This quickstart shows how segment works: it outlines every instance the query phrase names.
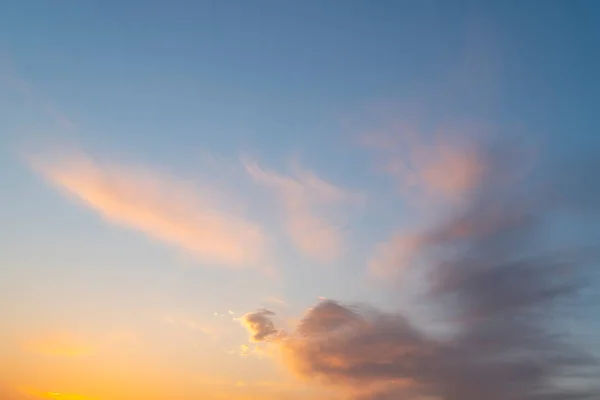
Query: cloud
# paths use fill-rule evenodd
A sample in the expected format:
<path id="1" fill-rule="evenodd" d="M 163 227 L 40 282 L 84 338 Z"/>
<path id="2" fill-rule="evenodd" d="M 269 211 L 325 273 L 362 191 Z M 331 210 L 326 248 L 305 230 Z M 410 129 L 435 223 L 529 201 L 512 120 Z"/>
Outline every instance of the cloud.
<path id="1" fill-rule="evenodd" d="M 423 145 L 413 137 L 409 142 L 417 150 L 408 149 L 414 167 L 410 174 L 399 173 L 399 179 L 410 179 L 419 206 L 425 205 L 425 212 L 428 218 L 439 224 L 439 220 L 456 218 L 455 214 L 474 211 L 475 207 L 485 206 L 490 208 L 476 218 L 462 217 L 458 220 L 448 224 L 442 233 L 440 225 L 431 228 L 434 232 L 406 230 L 396 232 L 392 237 L 376 246 L 375 253 L 369 264 L 370 271 L 379 277 L 386 277 L 395 272 L 402 271 L 406 266 L 422 262 L 425 255 L 422 248 L 438 240 L 443 241 L 447 238 L 462 238 L 472 235 L 483 234 L 486 229 L 495 229 L 496 224 L 509 223 L 513 219 L 522 217 L 523 204 L 515 204 L 515 210 L 507 211 L 501 199 L 511 202 L 524 200 L 515 198 L 507 198 L 515 188 L 523 182 L 527 172 L 531 170 L 531 158 L 528 150 L 518 149 L 512 144 L 477 141 L 462 139 L 439 139 L 432 145 Z M 557 198 L 557 193 L 542 195 L 540 187 L 537 195 L 540 199 L 551 195 Z M 481 199 L 482 196 L 492 197 L 497 195 L 496 199 Z"/>
<path id="2" fill-rule="evenodd" d="M 323 301 L 307 311 L 300 323 L 291 332 L 265 336 L 268 344 L 278 348 L 285 364 L 299 376 L 339 388 L 342 393 L 350 393 L 355 400 L 423 400 L 579 400 L 600 398 L 600 389 L 592 378 L 600 374 L 595 353 L 567 329 L 565 315 L 570 318 L 569 325 L 583 312 L 597 313 L 597 309 L 581 309 L 577 306 L 597 306 L 593 301 L 594 268 L 600 260 L 600 248 L 575 245 L 553 246 L 543 239 L 554 214 L 563 211 L 583 213 L 591 218 L 600 212 L 600 199 L 596 194 L 598 175 L 587 173 L 588 180 L 580 180 L 578 172 L 551 175 L 536 181 L 505 179 L 507 173 L 518 173 L 522 165 L 511 147 L 493 147 L 486 151 L 486 174 L 464 199 L 463 206 L 454 209 L 436 224 L 412 236 L 400 237 L 389 247 L 398 246 L 402 268 L 417 268 L 426 286 L 417 299 L 447 329 L 436 333 L 400 312 L 383 311 L 366 306 L 349 306 L 330 300 Z M 271 320 L 272 313 L 262 314 L 261 326 L 268 326 L 268 332 L 278 332 Z M 562 193 L 565 178 L 577 188 L 568 194 Z"/>
<path id="3" fill-rule="evenodd" d="M 275 328 L 273 323 L 270 318 L 275 314 L 271 311 L 263 309 L 252 313 L 245 314 L 240 320 L 241 324 L 246 328 L 250 335 L 251 342 L 261 342 L 274 337 L 279 333 Z"/>
<path id="4" fill-rule="evenodd" d="M 476 150 L 470 146 L 453 146 L 443 143 L 439 143 L 438 145 L 426 150 L 421 154 L 415 155 L 414 163 L 416 166 L 416 172 L 425 185 L 431 192 L 448 197 L 457 197 L 463 194 L 475 186 L 483 174 L 483 165 Z"/>
<path id="5" fill-rule="evenodd" d="M 264 302 L 278 305 L 282 306 L 286 306 L 287 304 L 285 301 L 279 298 L 275 297 L 270 297 L 266 299 L 265 298 Z"/>
<path id="6" fill-rule="evenodd" d="M 456 201 L 467 195 L 479 182 L 485 174 L 486 165 L 477 143 L 466 136 L 450 135 L 440 135 L 427 141 L 423 135 L 418 135 L 410 130 L 405 130 L 395 137 L 371 134 L 364 137 L 362 143 L 368 147 L 377 149 L 379 168 L 388 173 L 397 181 L 402 193 L 416 195 L 418 199 L 439 199 Z"/>
<path id="7" fill-rule="evenodd" d="M 211 200 L 208 195 L 190 185 L 168 176 L 155 173 L 147 170 L 100 164 L 85 154 L 71 153 L 54 160 L 39 157 L 32 159 L 32 166 L 49 181 L 97 212 L 109 221 L 144 233 L 149 236 L 179 248 L 206 262 L 237 267 L 258 266 L 263 260 L 266 244 L 265 234 L 258 225 L 241 217 L 229 214 Z"/>
<path id="8" fill-rule="evenodd" d="M 295 246 L 303 253 L 316 260 L 323 262 L 331 262 L 340 256 L 343 246 L 342 230 L 334 224 L 328 212 L 333 207 L 338 207 L 354 197 L 343 189 L 321 179 L 312 173 L 296 166 L 294 170 L 294 177 L 283 176 L 273 172 L 262 169 L 258 164 L 250 162 L 244 162 L 246 170 L 255 181 L 271 189 L 278 195 L 285 213 L 287 232 Z"/>
<path id="9" fill-rule="evenodd" d="M 375 255 L 368 265 L 371 272 L 380 277 L 388 277 L 392 271 L 397 271 L 404 268 L 412 263 L 415 254 L 420 246 L 421 238 L 417 235 L 400 233 L 395 235 L 390 239 L 385 242 L 378 245 L 375 251 Z"/>

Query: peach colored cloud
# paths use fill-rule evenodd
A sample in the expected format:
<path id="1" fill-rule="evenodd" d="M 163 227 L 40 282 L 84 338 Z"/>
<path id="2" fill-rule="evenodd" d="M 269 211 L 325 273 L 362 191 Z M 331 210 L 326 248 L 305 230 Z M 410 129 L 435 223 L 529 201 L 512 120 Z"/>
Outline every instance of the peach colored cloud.
<path id="1" fill-rule="evenodd" d="M 328 212 L 333 207 L 337 207 L 354 197 L 349 193 L 341 188 L 323 180 L 312 173 L 297 166 L 294 169 L 294 177 L 284 176 L 261 168 L 258 164 L 250 162 L 244 162 L 246 170 L 255 181 L 271 189 L 280 199 L 285 215 L 287 233 L 298 250 L 317 261 L 328 262 L 335 260 L 342 253 L 343 241 L 341 229 L 332 220 Z"/>
<path id="2" fill-rule="evenodd" d="M 362 140 L 364 144 L 379 151 L 378 162 L 382 162 L 380 167 L 396 179 L 403 193 L 417 192 L 420 199 L 424 196 L 428 198 L 440 198 L 447 201 L 459 199 L 471 190 L 483 178 L 485 170 L 485 162 L 479 149 L 466 137 L 460 137 L 448 135 L 439 135 L 429 140 L 411 130 L 407 130 L 394 137 L 371 135 L 367 136 Z"/>
<path id="3" fill-rule="evenodd" d="M 108 221 L 142 232 L 151 237 L 187 251 L 202 261 L 236 267 L 256 266 L 262 261 L 265 250 L 265 235 L 258 225 L 239 216 L 229 214 L 193 186 L 168 176 L 154 173 L 147 170 L 100 164 L 85 154 L 71 153 L 54 162 L 38 158 L 32 160 L 33 167 L 49 181 L 102 215 Z"/>
<path id="4" fill-rule="evenodd" d="M 455 147 L 442 143 L 427 151 L 425 154 L 416 156 L 415 162 L 417 166 L 417 172 L 422 180 L 429 189 L 436 193 L 439 193 L 447 197 L 458 197 L 476 185 L 482 176 L 484 168 L 481 158 L 474 149 L 468 146 L 462 147 Z"/>
<path id="5" fill-rule="evenodd" d="M 369 269 L 375 276 L 384 277 L 389 276 L 390 272 L 395 270 L 402 269 L 411 264 L 415 255 L 420 248 L 421 244 L 421 238 L 417 235 L 401 234 L 397 234 L 386 241 L 377 245 L 374 255 L 369 263 Z"/>
<path id="6" fill-rule="evenodd" d="M 490 161 L 480 143 L 471 141 L 467 137 L 445 136 L 439 135 L 428 140 L 413 130 L 394 138 L 370 136 L 365 139 L 365 144 L 378 149 L 382 152 L 383 166 L 384 170 L 393 176 L 399 184 L 402 194 L 409 198 L 408 204 L 418 210 L 423 204 L 454 208 L 466 203 L 485 179 L 490 167 Z M 422 244 L 422 236 L 418 233 L 400 231 L 395 233 L 388 239 L 376 245 L 374 254 L 369 262 L 369 271 L 377 276 L 387 277 L 393 272 L 401 270 L 415 262 L 415 256 Z M 427 218 L 431 218 L 438 211 L 436 207 L 426 207 Z M 457 225 L 455 235 L 461 235 L 458 229 L 471 229 L 471 227 Z"/>

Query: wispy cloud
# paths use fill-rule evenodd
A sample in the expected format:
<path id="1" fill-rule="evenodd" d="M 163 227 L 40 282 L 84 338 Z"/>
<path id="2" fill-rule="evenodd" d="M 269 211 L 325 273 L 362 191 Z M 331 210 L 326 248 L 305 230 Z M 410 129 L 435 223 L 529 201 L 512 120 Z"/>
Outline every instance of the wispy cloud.
<path id="1" fill-rule="evenodd" d="M 485 180 L 490 178 L 491 169 L 496 168 L 493 158 L 488 154 L 483 142 L 464 137 L 447 135 L 429 138 L 412 131 L 393 137 L 368 136 L 365 143 L 383 152 L 383 168 L 394 177 L 399 184 L 402 195 L 407 199 L 406 205 L 416 211 L 426 211 L 428 220 L 435 219 L 439 214 L 464 207 Z M 392 272 L 401 270 L 406 266 L 417 261 L 416 257 L 424 239 L 420 232 L 407 231 L 404 227 L 387 240 L 378 244 L 369 265 L 370 271 L 376 275 L 386 277 Z M 505 181 L 503 172 L 495 171 L 493 179 Z M 460 234 L 459 229 L 469 229 L 467 225 L 457 226 L 455 234 Z"/>
<path id="2" fill-rule="evenodd" d="M 199 318 L 180 312 L 170 312 L 168 313 L 153 313 L 152 315 L 159 321 L 169 325 L 176 329 L 180 329 L 201 334 L 212 339 L 218 339 L 217 333 L 218 329 L 213 325 L 200 320 Z"/>
<path id="3" fill-rule="evenodd" d="M 278 196 L 285 214 L 285 221 L 288 234 L 298 250 L 316 260 L 323 262 L 330 262 L 339 257 L 343 250 L 343 236 L 341 228 L 334 223 L 329 212 L 332 207 L 338 207 L 353 197 L 350 193 L 343 189 L 321 179 L 311 172 L 295 166 L 293 177 L 281 175 L 274 172 L 265 170 L 256 163 L 245 161 L 245 169 L 255 181 L 271 189 Z"/>
<path id="4" fill-rule="evenodd" d="M 28 82 L 21 77 L 17 72 L 12 58 L 2 53 L 0 56 L 0 86 L 4 96 L 8 94 L 12 95 L 9 102 L 10 106 L 18 108 L 19 114 L 25 114 L 28 118 L 27 123 L 36 123 L 32 121 L 42 120 L 46 123 L 50 122 L 51 130 L 56 131 L 69 132 L 75 128 L 75 124 L 50 101 L 39 92 Z"/>
<path id="5" fill-rule="evenodd" d="M 266 246 L 266 238 L 260 226 L 240 216 L 229 213 L 213 201 L 203 190 L 169 176 L 141 168 L 102 164 L 82 152 L 71 152 L 58 159 L 32 158 L 31 165 L 50 182 L 103 216 L 106 220 L 144 233 L 149 236 L 184 250 L 205 262 L 236 267 L 259 267 L 264 258 Z"/>
<path id="6" fill-rule="evenodd" d="M 287 306 L 287 303 L 283 300 L 279 298 L 275 297 L 270 297 L 266 299 L 265 298 L 264 302 L 281 306 Z"/>
<path id="7" fill-rule="evenodd" d="M 397 182 L 402 194 L 416 195 L 420 201 L 425 197 L 429 199 L 440 198 L 444 200 L 456 200 L 467 195 L 470 190 L 475 187 L 485 172 L 485 165 L 480 152 L 476 144 L 466 136 L 450 135 L 440 135 L 429 139 L 413 130 L 407 128 L 394 136 L 382 134 L 372 134 L 362 137 L 362 143 L 378 152 L 377 162 L 379 168 L 393 176 Z"/>
<path id="8" fill-rule="evenodd" d="M 369 263 L 369 271 L 379 277 L 389 277 L 390 273 L 396 271 L 401 270 L 410 265 L 413 260 L 416 253 L 420 246 L 421 239 L 418 235 L 398 233 L 384 242 L 378 244 L 375 249 L 375 253 Z"/>

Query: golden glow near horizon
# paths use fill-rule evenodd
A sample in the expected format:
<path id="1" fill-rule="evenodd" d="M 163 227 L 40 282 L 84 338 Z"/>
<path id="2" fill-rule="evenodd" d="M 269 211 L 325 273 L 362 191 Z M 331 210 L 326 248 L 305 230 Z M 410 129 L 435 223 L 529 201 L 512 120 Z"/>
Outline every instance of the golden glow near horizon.
<path id="1" fill-rule="evenodd" d="M 33 390 L 25 390 L 24 393 L 41 399 L 67 400 L 93 400 L 93 398 L 82 395 L 69 393 L 49 392 L 40 392 Z"/>

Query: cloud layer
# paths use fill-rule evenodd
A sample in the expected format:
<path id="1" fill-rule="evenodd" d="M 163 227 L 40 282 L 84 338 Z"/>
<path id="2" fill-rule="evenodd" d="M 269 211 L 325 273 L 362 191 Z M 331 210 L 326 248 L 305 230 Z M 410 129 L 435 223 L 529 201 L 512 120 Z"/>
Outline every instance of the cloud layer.
<path id="1" fill-rule="evenodd" d="M 419 300 L 446 326 L 445 332 L 435 334 L 400 313 L 390 313 L 367 307 L 352 307 L 329 300 L 321 302 L 307 312 L 299 325 L 290 333 L 278 332 L 264 319 L 260 326 L 269 327 L 270 334 L 262 337 L 280 350 L 286 364 L 299 376 L 332 385 L 360 400 L 482 400 L 579 400 L 600 398 L 600 390 L 590 378 L 600 373 L 592 352 L 566 333 L 564 315 L 576 316 L 574 307 L 585 304 L 592 305 L 586 290 L 594 277 L 593 269 L 600 259 L 599 247 L 569 246 L 552 248 L 543 239 L 554 214 L 587 213 L 597 216 L 600 209 L 600 199 L 597 195 L 598 178 L 591 174 L 569 173 L 569 169 L 533 183 L 506 178 L 518 176 L 522 163 L 512 147 L 494 147 L 481 152 L 486 161 L 485 174 L 465 197 L 463 204 L 436 225 L 406 238 L 399 237 L 391 246 L 399 246 L 399 268 L 421 268 L 418 272 L 427 285 Z M 273 315 L 262 310 L 261 317 L 270 319 Z M 565 181 L 571 187 L 569 193 L 564 192 Z"/>

